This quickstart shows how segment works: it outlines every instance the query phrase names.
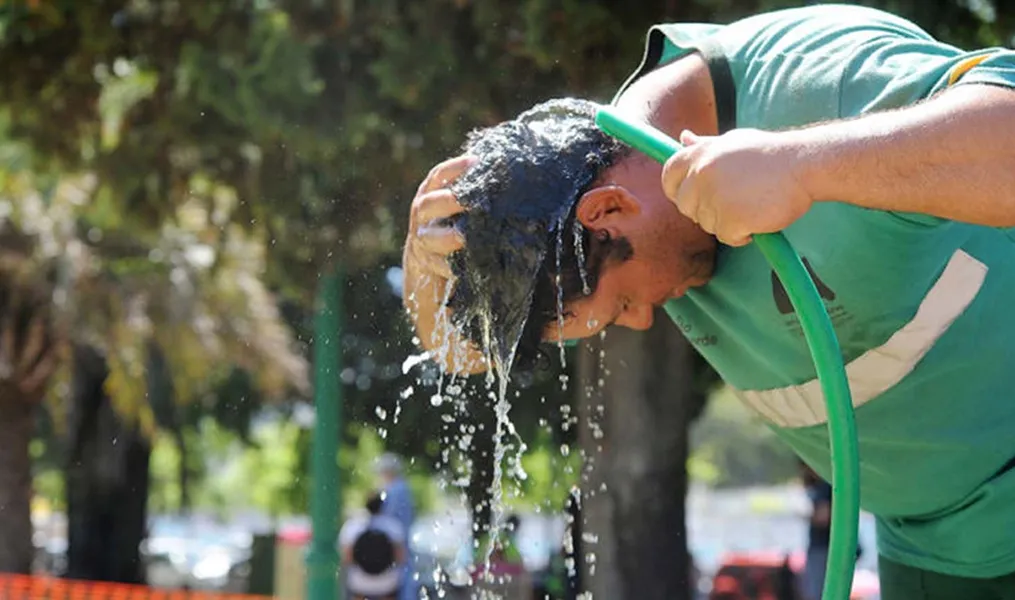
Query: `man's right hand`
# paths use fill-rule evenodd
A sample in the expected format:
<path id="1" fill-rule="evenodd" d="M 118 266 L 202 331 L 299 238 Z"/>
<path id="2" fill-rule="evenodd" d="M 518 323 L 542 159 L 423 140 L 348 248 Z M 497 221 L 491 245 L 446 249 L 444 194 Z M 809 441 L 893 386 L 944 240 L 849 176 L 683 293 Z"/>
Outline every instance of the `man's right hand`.
<path id="1" fill-rule="evenodd" d="M 463 247 L 464 241 L 459 233 L 447 223 L 447 219 L 465 211 L 448 187 L 476 161 L 474 157 L 460 156 L 441 163 L 434 167 L 419 187 L 411 205 L 408 230 L 403 257 L 403 301 L 416 327 L 417 333 L 423 347 L 431 352 L 433 358 L 445 371 L 461 374 L 481 372 L 486 368 L 482 354 L 452 329 L 445 302 L 453 276 L 447 259 L 450 254 Z"/>
<path id="2" fill-rule="evenodd" d="M 447 260 L 448 255 L 462 247 L 464 242 L 456 230 L 440 223 L 464 211 L 454 195 L 447 187 L 471 166 L 475 159 L 468 156 L 461 156 L 442 162 L 434 167 L 419 187 L 411 205 L 405 257 L 420 273 L 450 279 L 452 275 Z"/>

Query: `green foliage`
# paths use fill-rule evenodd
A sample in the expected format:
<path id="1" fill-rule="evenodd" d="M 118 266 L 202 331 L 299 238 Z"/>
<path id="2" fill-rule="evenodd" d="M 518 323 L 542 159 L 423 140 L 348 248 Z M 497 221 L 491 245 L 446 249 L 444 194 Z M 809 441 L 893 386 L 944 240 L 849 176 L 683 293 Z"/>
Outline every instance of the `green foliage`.
<path id="1" fill-rule="evenodd" d="M 200 420 L 196 428 L 188 428 L 185 432 L 190 471 L 193 478 L 191 491 L 193 508 L 225 513 L 238 508 L 257 508 L 272 516 L 302 514 L 308 501 L 306 458 L 309 433 L 291 421 L 278 420 L 266 424 L 254 431 L 250 444 L 245 444 L 233 433 L 207 417 Z M 171 435 L 163 433 L 156 437 L 151 460 L 152 488 L 149 501 L 152 512 L 174 512 L 182 507 L 179 474 L 181 456 L 178 445 Z"/>
<path id="2" fill-rule="evenodd" d="M 713 395 L 703 416 L 694 426 L 692 433 L 692 451 L 688 464 L 689 475 L 694 480 L 718 487 L 732 487 L 780 483 L 790 480 L 797 475 L 796 459 L 790 450 L 747 408 L 740 403 L 727 388 L 722 388 Z"/>
<path id="3" fill-rule="evenodd" d="M 560 510 L 573 487 L 578 486 L 582 465 L 581 455 L 577 450 L 573 451 L 567 446 L 554 444 L 552 433 L 543 429 L 522 458 L 522 466 L 527 476 L 520 487 L 520 494 L 515 508 L 525 508 L 554 511 Z"/>
<path id="4" fill-rule="evenodd" d="M 47 449 L 44 440 L 36 439 L 30 445 L 30 455 L 35 468 L 33 474 L 33 490 L 37 507 L 45 510 L 60 511 L 65 510 L 66 506 L 64 488 L 64 480 L 63 475 L 58 466 L 46 460 Z"/>
<path id="5" fill-rule="evenodd" d="M 304 515 L 309 507 L 310 481 L 309 449 L 311 431 L 300 426 L 296 420 L 280 417 L 255 426 L 248 444 L 209 417 L 202 418 L 196 427 L 184 432 L 192 481 L 192 508 L 222 514 L 246 508 L 259 510 L 271 516 Z M 346 513 L 360 510 L 371 493 L 376 491 L 378 483 L 373 469 L 376 460 L 385 450 L 383 441 L 375 430 L 353 425 L 353 443 L 343 446 L 338 457 L 342 484 L 342 502 Z M 156 436 L 151 459 L 152 487 L 148 504 L 154 513 L 176 512 L 181 508 L 181 493 L 178 476 L 181 457 L 178 444 L 167 432 Z M 408 479 L 419 510 L 426 511 L 436 506 L 439 491 L 427 467 L 410 465 Z"/>

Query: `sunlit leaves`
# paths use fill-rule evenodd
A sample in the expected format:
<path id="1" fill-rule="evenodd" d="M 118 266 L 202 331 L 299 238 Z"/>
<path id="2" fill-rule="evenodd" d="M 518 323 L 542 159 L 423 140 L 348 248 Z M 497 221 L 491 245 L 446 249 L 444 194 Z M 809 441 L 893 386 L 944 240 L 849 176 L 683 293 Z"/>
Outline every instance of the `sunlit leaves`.
<path id="1" fill-rule="evenodd" d="M 101 118 L 101 149 L 109 151 L 119 144 L 125 116 L 135 105 L 153 94 L 158 83 L 158 75 L 154 72 L 137 69 L 133 64 L 122 58 L 114 60 L 111 70 L 102 65 L 96 72 L 96 77 L 102 88 L 99 99 L 99 111 Z"/>
<path id="2" fill-rule="evenodd" d="M 29 275 L 25 284 L 44 285 L 49 295 L 45 308 L 56 316 L 62 339 L 89 344 L 104 352 L 110 372 L 104 386 L 118 412 L 150 433 L 156 422 L 147 401 L 148 344 L 155 342 L 164 352 L 178 402 L 200 401 L 235 365 L 249 370 L 269 398 L 307 391 L 307 366 L 277 308 L 275 299 L 260 280 L 266 268 L 266 253 L 260 237 L 234 225 L 219 227 L 214 221 L 229 222 L 215 214 L 236 207 L 236 195 L 215 184 L 198 185 L 201 194 L 179 207 L 176 218 L 153 231 L 86 226 L 95 206 L 88 203 L 97 182 L 93 176 L 36 177 L 30 170 L 0 170 L 0 206 L 5 207 L 2 228 L 9 232 L 6 252 L 19 251 L 8 260 Z"/>

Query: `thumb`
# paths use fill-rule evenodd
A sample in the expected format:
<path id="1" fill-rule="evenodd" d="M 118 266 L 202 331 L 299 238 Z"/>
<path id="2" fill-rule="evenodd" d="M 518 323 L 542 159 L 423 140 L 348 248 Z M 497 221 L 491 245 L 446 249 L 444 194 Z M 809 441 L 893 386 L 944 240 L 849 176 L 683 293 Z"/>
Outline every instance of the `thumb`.
<path id="1" fill-rule="evenodd" d="M 663 191 L 670 200 L 675 200 L 682 183 L 687 175 L 687 172 L 691 162 L 688 151 L 679 151 L 669 158 L 663 167 L 661 179 Z"/>
<path id="2" fill-rule="evenodd" d="M 701 136 L 689 130 L 683 130 L 680 135 L 679 141 L 686 146 L 691 146 L 696 144 L 703 140 L 705 136 Z"/>

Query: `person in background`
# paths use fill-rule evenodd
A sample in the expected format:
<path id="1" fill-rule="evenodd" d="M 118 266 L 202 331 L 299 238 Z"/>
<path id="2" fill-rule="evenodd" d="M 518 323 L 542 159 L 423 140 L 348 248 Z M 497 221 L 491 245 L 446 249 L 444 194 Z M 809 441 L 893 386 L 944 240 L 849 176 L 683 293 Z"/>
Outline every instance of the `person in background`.
<path id="1" fill-rule="evenodd" d="M 382 514 L 399 522 L 406 549 L 406 556 L 402 576 L 403 580 L 398 600 L 418 600 L 418 591 L 414 574 L 411 546 L 411 530 L 415 517 L 415 512 L 411 489 L 404 475 L 402 461 L 396 454 L 386 453 L 379 458 L 377 465 L 377 472 L 382 484 L 384 500 Z"/>
<path id="2" fill-rule="evenodd" d="M 832 486 L 821 478 L 809 467 L 801 462 L 801 478 L 811 502 L 811 512 L 809 521 L 809 535 L 805 566 L 800 583 L 800 592 L 804 600 L 820 600 L 825 579 L 826 567 L 830 544 L 831 524 Z"/>
<path id="3" fill-rule="evenodd" d="M 384 502 L 379 494 L 373 494 L 366 503 L 367 514 L 346 521 L 339 534 L 339 548 L 348 596 L 354 600 L 395 600 L 401 588 L 403 567 L 406 559 L 406 539 L 398 521 L 381 513 Z"/>

